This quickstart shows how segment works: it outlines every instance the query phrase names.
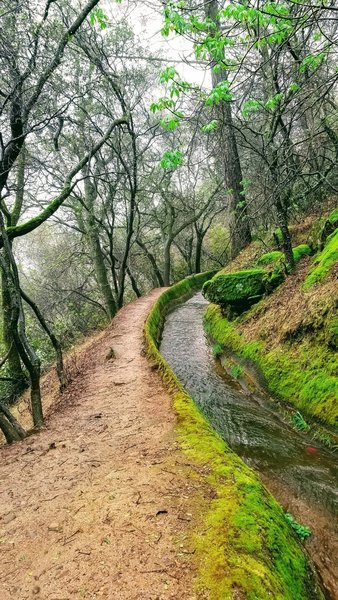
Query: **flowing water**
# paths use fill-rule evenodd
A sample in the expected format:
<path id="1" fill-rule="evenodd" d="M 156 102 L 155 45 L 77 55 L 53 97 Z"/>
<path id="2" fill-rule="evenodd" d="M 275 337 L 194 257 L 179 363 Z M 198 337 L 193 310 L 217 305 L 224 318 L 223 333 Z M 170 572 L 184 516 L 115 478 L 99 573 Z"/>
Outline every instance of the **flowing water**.
<path id="1" fill-rule="evenodd" d="M 297 520 L 312 527 L 313 535 L 304 543 L 318 569 L 329 598 L 338 599 L 338 454 L 313 442 L 309 435 L 294 430 L 286 421 L 274 400 L 258 387 L 253 393 L 231 378 L 212 355 L 210 344 L 204 335 L 202 320 L 207 303 L 200 293 L 196 295 L 168 315 L 163 333 L 160 351 L 184 386 L 216 430 L 230 446 L 248 464 L 258 472 L 267 486 L 287 511 L 292 513 Z"/>

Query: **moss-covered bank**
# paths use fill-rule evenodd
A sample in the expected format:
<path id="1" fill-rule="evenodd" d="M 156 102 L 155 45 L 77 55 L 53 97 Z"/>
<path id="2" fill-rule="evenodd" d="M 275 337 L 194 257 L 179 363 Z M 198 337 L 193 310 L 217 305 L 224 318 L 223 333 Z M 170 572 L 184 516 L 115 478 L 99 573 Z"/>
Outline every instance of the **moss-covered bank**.
<path id="1" fill-rule="evenodd" d="M 293 405 L 306 415 L 318 418 L 321 422 L 336 427 L 338 420 L 338 380 L 337 376 L 338 364 L 338 355 L 318 339 L 317 343 L 312 339 L 305 339 L 296 345 L 282 345 L 268 350 L 263 340 L 248 341 L 243 333 L 239 332 L 236 327 L 236 322 L 230 322 L 223 316 L 220 308 L 215 305 L 210 305 L 207 310 L 204 319 L 205 330 L 212 339 L 225 348 L 229 349 L 240 357 L 253 363 L 264 377 L 267 388 L 278 397 Z M 331 330 L 334 336 L 334 323 Z"/>
<path id="2" fill-rule="evenodd" d="M 220 306 L 209 306 L 205 319 L 205 328 L 216 343 L 230 350 L 241 358 L 251 361 L 260 371 L 270 392 L 310 417 L 314 417 L 326 425 L 338 427 L 338 290 L 337 286 L 338 248 L 337 210 L 313 223 L 306 235 L 308 239 L 317 240 L 317 253 L 311 257 L 315 249 L 314 240 L 311 247 L 304 242 L 293 249 L 296 265 L 294 271 L 283 278 L 277 290 L 270 289 L 257 304 L 239 317 L 222 309 L 227 296 L 220 289 L 220 298 L 207 296 L 210 301 Z M 203 287 L 207 290 L 222 277 L 233 278 L 245 267 L 255 271 L 258 265 L 277 269 L 282 256 L 280 252 L 274 251 L 259 255 L 259 248 L 252 246 L 230 263 Z"/>
<path id="3" fill-rule="evenodd" d="M 285 518 L 283 511 L 252 470 L 247 466 L 242 461 L 211 428 L 159 352 L 158 345 L 165 315 L 178 300 L 188 296 L 210 278 L 210 274 L 202 274 L 184 280 L 163 293 L 155 304 L 146 322 L 145 335 L 147 354 L 158 367 L 163 378 L 172 393 L 178 422 L 177 431 L 182 451 L 188 459 L 194 473 L 200 472 L 209 490 L 208 497 L 200 498 L 201 525 L 198 532 L 191 532 L 198 569 L 197 588 L 206 592 L 209 600 L 231 600 L 237 598 L 252 600 L 263 600 L 273 598 L 277 600 L 304 600 L 324 598 L 314 580 L 308 561 Z"/>

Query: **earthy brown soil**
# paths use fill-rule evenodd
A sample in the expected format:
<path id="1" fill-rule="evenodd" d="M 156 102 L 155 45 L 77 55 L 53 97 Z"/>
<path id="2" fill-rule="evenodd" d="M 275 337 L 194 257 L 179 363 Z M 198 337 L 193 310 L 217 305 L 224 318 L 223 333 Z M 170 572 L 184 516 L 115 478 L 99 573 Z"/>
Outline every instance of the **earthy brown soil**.
<path id="1" fill-rule="evenodd" d="M 175 437 L 175 419 L 169 395 L 142 353 L 144 320 L 159 291 L 154 291 L 150 295 L 132 303 L 122 309 L 109 328 L 86 344 L 85 351 L 80 352 L 78 374 L 55 412 L 51 412 L 44 430 L 17 444 L 0 448 L 0 600 L 16 599 L 65 600 L 104 598 L 111 600 L 158 600 L 171 598 L 188 600 L 203 597 L 193 591 L 193 550 L 187 540 L 189 528 L 198 520 L 197 486 L 201 485 L 190 479 Z M 106 358 L 112 347 L 116 358 Z"/>

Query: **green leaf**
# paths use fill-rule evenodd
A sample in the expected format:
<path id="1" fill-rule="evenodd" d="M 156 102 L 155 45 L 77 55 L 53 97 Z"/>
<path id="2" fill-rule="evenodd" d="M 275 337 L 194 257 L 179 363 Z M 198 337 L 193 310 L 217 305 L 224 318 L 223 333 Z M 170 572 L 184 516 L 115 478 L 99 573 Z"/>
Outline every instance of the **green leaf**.
<path id="1" fill-rule="evenodd" d="M 265 104 L 265 108 L 269 110 L 271 109 L 272 110 L 279 104 L 280 104 L 284 96 L 283 93 L 279 93 L 274 96 L 269 97 Z"/>
<path id="2" fill-rule="evenodd" d="M 180 119 L 176 117 L 173 117 L 167 116 L 160 120 L 160 125 L 165 129 L 168 131 L 172 131 L 176 129 L 179 125 Z"/>
<path id="3" fill-rule="evenodd" d="M 161 97 L 157 102 L 153 102 L 150 106 L 150 111 L 153 113 L 163 110 L 170 110 L 174 109 L 175 105 L 175 101 L 169 98 L 165 97 Z"/>
<path id="4" fill-rule="evenodd" d="M 174 79 L 178 74 L 174 66 L 167 66 L 164 70 L 160 72 L 159 79 L 160 83 L 166 83 L 170 80 Z"/>
<path id="5" fill-rule="evenodd" d="M 312 533 L 310 528 L 299 523 L 298 523 L 290 513 L 285 513 L 285 517 L 287 521 L 297 534 L 300 538 L 302 540 L 303 540 L 310 536 Z"/>
<path id="6" fill-rule="evenodd" d="M 108 18 L 101 8 L 97 7 L 90 12 L 89 17 L 90 25 L 95 26 L 96 23 L 100 28 L 102 30 L 106 29 L 108 26 Z"/>
<path id="7" fill-rule="evenodd" d="M 315 71 L 324 61 L 327 57 L 327 53 L 325 52 L 321 52 L 316 55 L 314 54 L 308 54 L 303 60 L 299 68 L 300 72 L 303 73 L 307 70 Z"/>
<path id="8" fill-rule="evenodd" d="M 244 118 L 247 118 L 251 113 L 256 112 L 262 108 L 262 103 L 259 101 L 252 99 L 248 99 L 243 105 L 242 110 L 242 114 Z"/>
<path id="9" fill-rule="evenodd" d="M 213 131 L 217 129 L 218 125 L 218 121 L 216 120 L 212 120 L 212 121 L 208 123 L 201 128 L 201 131 L 204 133 L 208 133 Z"/>
<path id="10" fill-rule="evenodd" d="M 173 151 L 165 151 L 160 161 L 160 166 L 165 170 L 174 170 L 180 165 L 183 163 L 183 155 L 181 151 L 177 150 Z"/>
<path id="11" fill-rule="evenodd" d="M 230 83 L 227 81 L 221 81 L 213 88 L 207 96 L 205 103 L 206 106 L 213 106 L 218 104 L 222 101 L 230 101 L 234 98 L 230 90 Z"/>

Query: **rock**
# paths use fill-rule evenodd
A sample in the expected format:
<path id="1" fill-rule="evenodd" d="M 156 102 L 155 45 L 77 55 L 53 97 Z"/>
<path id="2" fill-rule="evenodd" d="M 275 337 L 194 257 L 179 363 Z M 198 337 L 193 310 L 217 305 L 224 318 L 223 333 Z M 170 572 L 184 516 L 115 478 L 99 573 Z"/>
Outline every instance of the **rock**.
<path id="1" fill-rule="evenodd" d="M 211 302 L 219 305 L 223 308 L 230 306 L 233 312 L 239 314 L 248 309 L 251 305 L 262 297 L 265 291 L 265 281 L 267 277 L 267 273 L 262 269 L 252 269 L 250 270 L 240 271 L 232 273 L 219 273 L 203 285 L 203 295 Z"/>
<path id="2" fill-rule="evenodd" d="M 115 352 L 113 348 L 110 348 L 105 358 L 106 361 L 111 360 L 116 358 Z"/>
<path id="3" fill-rule="evenodd" d="M 62 528 L 58 523 L 53 522 L 48 525 L 48 531 L 55 532 L 61 532 Z"/>
<path id="4" fill-rule="evenodd" d="M 284 275 L 280 271 L 271 273 L 261 268 L 254 269 L 229 273 L 220 272 L 204 284 L 202 291 L 207 300 L 220 306 L 228 318 L 232 318 L 244 312 L 261 299 L 263 295 L 272 291 L 284 281 Z"/>
<path id="5" fill-rule="evenodd" d="M 313 251 L 308 244 L 302 244 L 292 249 L 293 253 L 294 259 L 296 263 L 302 258 L 307 255 L 309 256 L 313 254 Z"/>
<path id="6" fill-rule="evenodd" d="M 265 266 L 278 264 L 280 262 L 284 260 L 284 256 L 283 252 L 279 251 L 272 251 L 261 255 L 257 262 L 258 266 L 259 265 Z"/>

